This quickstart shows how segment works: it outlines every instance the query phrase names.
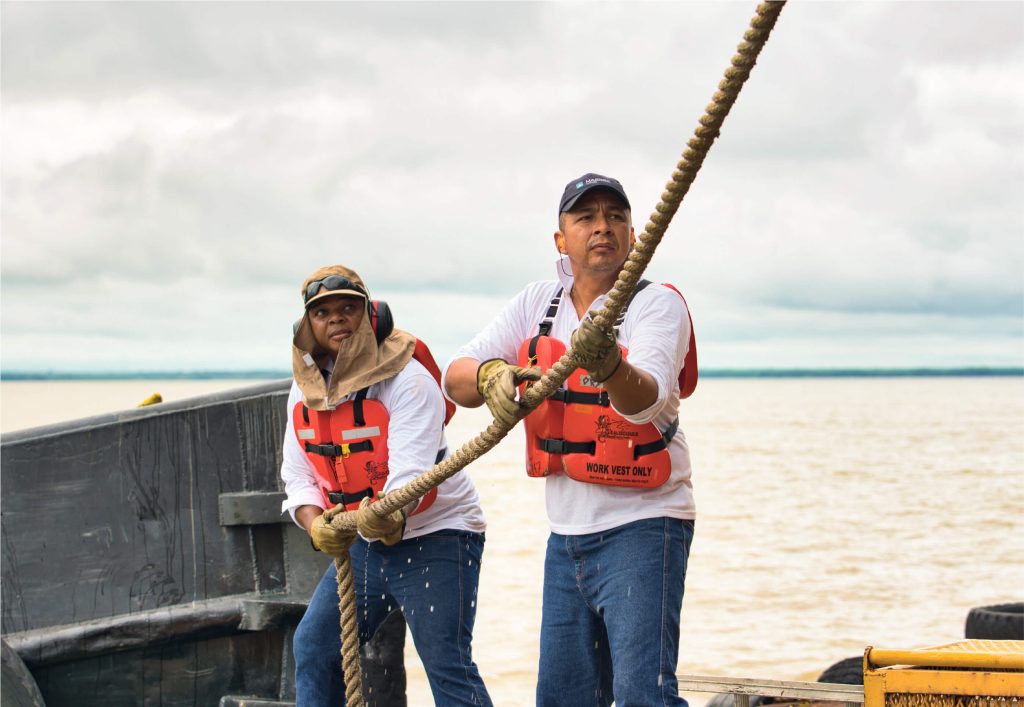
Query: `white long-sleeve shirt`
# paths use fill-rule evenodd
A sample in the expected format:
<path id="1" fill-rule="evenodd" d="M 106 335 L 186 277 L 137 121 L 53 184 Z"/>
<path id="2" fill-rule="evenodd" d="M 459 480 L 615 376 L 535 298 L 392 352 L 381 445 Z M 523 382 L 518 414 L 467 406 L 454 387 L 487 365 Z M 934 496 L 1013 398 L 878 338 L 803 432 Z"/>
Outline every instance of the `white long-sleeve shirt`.
<path id="1" fill-rule="evenodd" d="M 394 377 L 373 385 L 368 389 L 367 398 L 380 401 L 388 411 L 388 457 L 389 475 L 384 487 L 385 492 L 399 488 L 433 466 L 439 450 L 446 449 L 443 423 L 444 417 L 443 399 L 436 381 L 420 363 L 413 359 Z M 466 471 L 460 471 L 440 485 L 435 502 L 425 511 L 408 517 L 404 538 L 408 539 L 443 529 L 485 532 L 486 525 L 475 487 Z M 294 517 L 295 509 L 303 505 L 313 505 L 323 508 L 325 504 L 315 479 L 313 467 L 299 443 L 295 433 L 292 412 L 303 398 L 298 386 L 293 382 L 288 401 L 288 419 L 283 444 L 283 458 L 281 474 L 287 496 L 282 506 L 282 512 L 287 511 Z M 355 397 L 354 393 L 341 400 L 345 402 Z"/>
<path id="2" fill-rule="evenodd" d="M 673 437 L 668 448 L 672 469 L 669 479 L 661 486 L 653 489 L 623 488 L 576 481 L 561 473 L 545 476 L 547 512 L 551 528 L 556 533 L 571 535 L 598 532 L 638 520 L 655 517 L 695 518 L 696 512 L 691 482 L 691 468 L 687 443 L 681 427 Z M 664 432 L 676 418 L 680 407 L 678 377 L 689 345 L 690 323 L 684 302 L 678 294 L 661 285 L 650 285 L 635 296 L 619 329 L 619 342 L 627 347 L 629 363 L 651 375 L 657 383 L 658 392 L 656 401 L 644 411 L 622 417 L 636 424 L 652 422 Z M 580 321 L 568 295 L 572 285 L 568 262 L 564 258 L 558 269 L 559 281 L 531 282 L 471 341 L 460 349 L 443 369 L 445 377 L 452 360 L 470 358 L 481 362 L 493 358 L 516 362 L 520 344 L 538 333 L 538 325 L 544 318 L 551 300 L 560 284 L 564 293 L 549 335 L 567 344 Z M 590 307 L 596 311 L 602 307 L 607 296 L 602 294 Z M 524 474 L 524 484 L 537 482 Z"/>

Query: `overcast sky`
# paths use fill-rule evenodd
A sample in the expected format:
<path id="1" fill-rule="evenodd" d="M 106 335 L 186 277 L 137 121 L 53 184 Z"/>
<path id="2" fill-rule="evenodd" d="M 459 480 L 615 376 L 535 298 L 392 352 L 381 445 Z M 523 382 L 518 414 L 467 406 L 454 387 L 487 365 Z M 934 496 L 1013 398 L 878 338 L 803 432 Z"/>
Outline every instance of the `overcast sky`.
<path id="1" fill-rule="evenodd" d="M 625 183 L 639 234 L 754 12 L 755 2 L 499 3 L 75 3 L 3 2 L 2 7 L 2 366 L 5 371 L 101 371 L 288 368 L 291 324 L 302 312 L 298 289 L 306 274 L 322 264 L 341 262 L 361 272 L 374 297 L 389 301 L 399 326 L 419 335 L 445 360 L 528 281 L 553 278 L 557 201 L 566 182 L 587 171 L 610 174 Z M 796 2 L 790 3 L 646 275 L 679 285 L 692 308 L 703 367 L 1020 366 L 1024 357 L 1024 2 Z"/>

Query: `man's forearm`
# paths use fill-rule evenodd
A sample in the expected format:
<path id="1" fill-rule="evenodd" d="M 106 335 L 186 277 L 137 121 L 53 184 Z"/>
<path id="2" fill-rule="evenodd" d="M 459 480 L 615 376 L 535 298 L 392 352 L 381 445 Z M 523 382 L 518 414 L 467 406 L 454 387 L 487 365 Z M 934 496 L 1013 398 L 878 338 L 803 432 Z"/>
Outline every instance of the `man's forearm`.
<path id="1" fill-rule="evenodd" d="M 654 404 L 657 399 L 658 389 L 657 383 L 651 375 L 629 364 L 628 360 L 623 358 L 618 368 L 610 378 L 603 382 L 603 386 L 616 410 L 627 415 L 634 414 L 644 410 Z"/>
<path id="2" fill-rule="evenodd" d="M 477 372 L 480 362 L 470 358 L 462 358 L 454 360 L 447 370 L 444 382 L 446 393 L 458 404 L 465 407 L 478 407 L 485 401 L 477 389 Z"/>

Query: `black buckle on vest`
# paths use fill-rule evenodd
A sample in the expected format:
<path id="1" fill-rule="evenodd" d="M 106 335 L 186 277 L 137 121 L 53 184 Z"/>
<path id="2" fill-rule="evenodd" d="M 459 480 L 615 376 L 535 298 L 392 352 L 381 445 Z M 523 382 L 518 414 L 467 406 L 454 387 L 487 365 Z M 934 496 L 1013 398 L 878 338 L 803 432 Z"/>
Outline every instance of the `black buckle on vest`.
<path id="1" fill-rule="evenodd" d="M 327 493 L 328 499 L 331 503 L 347 506 L 353 503 L 358 503 L 364 498 L 373 498 L 374 493 L 372 487 L 368 487 L 360 491 L 349 494 L 341 491 L 332 491 Z"/>
<path id="2" fill-rule="evenodd" d="M 372 440 L 364 440 L 356 443 L 336 445 L 334 444 L 315 444 L 308 442 L 305 443 L 305 451 L 311 453 L 329 457 L 348 457 L 351 453 L 355 453 L 373 450 Z"/>
<path id="3" fill-rule="evenodd" d="M 554 400 L 566 403 L 593 405 L 608 407 L 610 403 L 607 392 L 603 391 L 598 393 L 592 392 L 582 392 L 563 389 L 559 389 L 549 397 L 549 400 Z"/>
<path id="4" fill-rule="evenodd" d="M 679 420 L 677 416 L 673 421 L 669 427 L 662 435 L 660 439 L 646 444 L 637 445 L 634 449 L 634 453 L 633 457 L 635 461 L 641 456 L 653 453 L 667 448 L 669 443 L 679 429 Z"/>
<path id="5" fill-rule="evenodd" d="M 593 455 L 596 450 L 596 442 L 572 442 L 561 439 L 540 439 L 538 442 L 539 449 L 547 453 L 556 454 L 560 454 L 583 453 Z"/>

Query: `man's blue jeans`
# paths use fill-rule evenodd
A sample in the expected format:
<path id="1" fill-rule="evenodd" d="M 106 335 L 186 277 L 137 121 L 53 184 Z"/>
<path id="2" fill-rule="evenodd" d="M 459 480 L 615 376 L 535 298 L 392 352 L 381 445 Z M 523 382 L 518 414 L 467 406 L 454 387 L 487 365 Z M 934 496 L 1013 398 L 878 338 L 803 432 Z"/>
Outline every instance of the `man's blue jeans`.
<path id="1" fill-rule="evenodd" d="M 612 705 L 613 698 L 617 707 L 688 705 L 678 694 L 676 674 L 681 610 L 687 561 L 694 530 L 694 521 L 669 518 L 655 518 L 633 522 L 599 533 L 573 536 L 550 534 L 545 563 L 537 707 L 588 707 Z"/>
<path id="2" fill-rule="evenodd" d="M 379 542 L 369 543 L 358 537 L 350 549 L 355 585 L 360 644 L 365 644 L 391 611 L 401 607 L 427 676 L 436 705 L 492 705 L 472 656 L 470 647 L 476 611 L 476 599 L 484 539 L 483 534 L 451 530 L 442 530 L 388 547 Z M 297 707 L 335 707 L 344 703 L 344 685 L 340 662 L 340 626 L 335 566 L 331 564 L 315 591 L 294 638 Z"/>

